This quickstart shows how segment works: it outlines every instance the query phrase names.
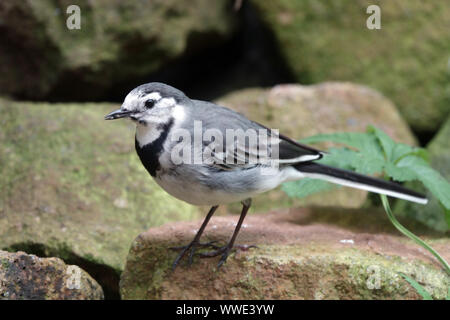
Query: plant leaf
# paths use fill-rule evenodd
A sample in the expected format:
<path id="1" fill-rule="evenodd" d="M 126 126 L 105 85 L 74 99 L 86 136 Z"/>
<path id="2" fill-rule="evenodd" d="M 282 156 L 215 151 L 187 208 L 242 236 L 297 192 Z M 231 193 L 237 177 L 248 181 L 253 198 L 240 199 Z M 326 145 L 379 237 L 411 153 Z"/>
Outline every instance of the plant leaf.
<path id="1" fill-rule="evenodd" d="M 417 179 L 417 175 L 415 171 L 407 166 L 403 167 L 396 166 L 394 163 L 387 163 L 385 166 L 385 170 L 387 175 L 393 179 L 400 182 L 416 180 Z"/>
<path id="2" fill-rule="evenodd" d="M 384 154 L 387 161 L 392 161 L 393 159 L 393 152 L 396 145 L 395 141 L 391 139 L 391 137 L 384 132 L 377 128 L 373 126 L 368 126 L 367 131 L 370 135 L 370 133 L 374 135 L 380 144 Z"/>
<path id="3" fill-rule="evenodd" d="M 344 169 L 352 170 L 364 174 L 371 174 L 384 172 L 388 177 L 400 182 L 417 180 L 421 181 L 440 202 L 445 207 L 446 217 L 450 221 L 450 184 L 436 171 L 429 166 L 428 161 L 428 154 L 425 149 L 409 146 L 405 144 L 397 143 L 381 130 L 373 126 L 369 126 L 366 133 L 357 133 L 353 132 L 329 134 L 321 134 L 301 140 L 305 144 L 329 141 L 336 143 L 343 144 L 354 149 L 344 148 L 331 148 L 328 154 L 318 162 Z M 305 192 L 296 192 L 290 191 L 290 195 L 304 196 L 327 189 L 324 183 L 320 183 L 314 180 L 307 180 L 301 184 L 296 185 L 305 189 Z M 287 190 L 289 190 L 294 187 L 293 183 Z M 313 182 L 313 186 L 308 184 Z"/>
<path id="4" fill-rule="evenodd" d="M 355 133 L 350 133 L 322 134 L 301 140 L 302 143 L 315 143 L 327 141 L 343 144 L 358 150 L 360 152 L 346 148 L 330 148 L 329 153 L 319 162 L 344 169 L 355 170 L 360 173 L 365 174 L 370 174 L 382 172 L 385 161 L 382 155 L 380 146 L 375 136 L 373 135 L 362 133 Z"/>
<path id="5" fill-rule="evenodd" d="M 368 155 L 372 155 L 376 157 L 381 157 L 381 152 L 380 146 L 376 138 L 373 134 L 360 133 L 356 132 L 343 132 L 345 133 L 326 134 L 322 134 L 316 135 L 312 137 L 306 138 L 301 140 L 302 143 L 309 144 L 329 141 L 337 143 L 343 144 L 356 149 L 361 152 Z"/>
<path id="6" fill-rule="evenodd" d="M 408 156 L 401 159 L 396 165 L 400 168 L 407 168 L 415 173 L 417 179 L 422 182 L 429 191 L 441 202 L 444 207 L 448 210 L 450 209 L 450 183 L 445 180 L 439 173 L 428 165 L 423 159 L 416 156 Z"/>
<path id="7" fill-rule="evenodd" d="M 282 185 L 282 189 L 288 196 L 292 197 L 303 198 L 312 194 L 319 192 L 333 189 L 335 186 L 325 181 L 319 180 L 317 179 L 305 178 L 300 180 L 295 181 L 287 182 Z"/>
<path id="8" fill-rule="evenodd" d="M 432 296 L 417 282 L 415 280 L 403 273 L 399 272 L 399 273 L 411 286 L 415 288 L 418 293 L 422 296 L 423 300 L 433 300 Z"/>

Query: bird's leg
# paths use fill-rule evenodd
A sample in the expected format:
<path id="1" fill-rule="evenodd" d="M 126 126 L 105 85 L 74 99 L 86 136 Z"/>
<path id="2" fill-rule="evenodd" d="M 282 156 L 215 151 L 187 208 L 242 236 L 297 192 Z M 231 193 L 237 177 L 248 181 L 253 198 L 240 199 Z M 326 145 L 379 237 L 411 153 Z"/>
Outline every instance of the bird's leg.
<path id="1" fill-rule="evenodd" d="M 212 207 L 209 211 L 200 228 L 196 234 L 194 238 L 187 246 L 176 247 L 170 248 L 176 250 L 182 250 L 174 261 L 172 266 L 172 270 L 174 270 L 180 261 L 189 250 L 191 251 L 189 257 L 189 265 L 193 264 L 192 263 L 194 254 L 197 247 L 210 247 L 217 248 L 219 247 L 213 244 L 215 241 L 204 243 L 200 243 L 200 238 L 202 234 L 210 219 L 218 207 L 218 205 Z"/>
<path id="2" fill-rule="evenodd" d="M 239 232 L 246 215 L 251 205 L 251 199 L 247 199 L 242 202 L 243 206 L 240 217 L 232 236 L 229 242 L 225 246 L 221 247 L 214 251 L 202 253 L 198 254 L 202 257 L 214 257 L 219 255 L 223 255 L 222 256 L 218 264 L 218 268 L 220 268 L 227 258 L 233 248 L 240 250 L 247 250 L 250 248 L 254 248 L 257 246 L 251 245 L 238 245 L 234 246 L 234 243 Z"/>

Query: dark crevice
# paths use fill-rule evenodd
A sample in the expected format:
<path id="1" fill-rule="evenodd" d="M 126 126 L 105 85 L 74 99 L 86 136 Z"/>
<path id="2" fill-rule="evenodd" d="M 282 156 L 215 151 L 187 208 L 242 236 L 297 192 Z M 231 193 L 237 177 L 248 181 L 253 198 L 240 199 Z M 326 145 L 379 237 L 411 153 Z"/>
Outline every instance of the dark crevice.
<path id="1" fill-rule="evenodd" d="M 116 270 L 109 266 L 91 261 L 77 255 L 65 248 L 62 249 L 50 248 L 42 244 L 23 242 L 25 243 L 18 243 L 2 249 L 6 251 L 13 252 L 21 251 L 44 258 L 49 257 L 57 257 L 63 260 L 66 264 L 78 266 L 84 270 L 99 283 L 103 290 L 105 299 L 108 300 L 119 300 L 120 296 L 119 289 L 120 273 Z"/>
<path id="2" fill-rule="evenodd" d="M 113 101 L 122 101 L 125 94 L 138 84 L 154 81 L 164 82 L 178 88 L 186 93 L 189 97 L 204 100 L 213 100 L 225 94 L 239 89 L 251 87 L 269 87 L 280 83 L 295 82 L 295 78 L 285 63 L 279 50 L 274 37 L 270 30 L 264 26 L 255 9 L 249 2 L 244 2 L 243 6 L 238 13 L 240 22 L 238 30 L 230 40 L 221 46 L 206 50 L 201 55 L 191 56 L 186 53 L 187 58 L 174 61 L 169 65 L 129 85 L 122 85 L 112 89 L 110 96 Z M 191 47 L 195 47 L 197 40 L 195 35 L 191 35 L 188 40 L 188 53 Z"/>
<path id="3" fill-rule="evenodd" d="M 180 58 L 168 62 L 161 69 L 141 77 L 130 77 L 114 80 L 112 85 L 108 87 L 101 83 L 92 83 L 81 79 L 88 79 L 89 70 L 78 70 L 64 73 L 56 86 L 43 100 L 53 102 L 101 101 L 122 102 L 126 94 L 132 89 L 140 84 L 155 81 L 167 83 L 183 91 L 190 97 L 205 100 L 213 100 L 234 90 L 251 87 L 268 87 L 280 83 L 295 82 L 294 77 L 285 63 L 275 42 L 273 35 L 260 19 L 254 7 L 249 2 L 244 2 L 241 10 L 235 13 L 238 17 L 238 26 L 232 37 L 224 43 L 216 33 L 207 34 L 192 32 L 188 37 L 185 51 Z M 138 38 L 135 42 L 145 45 L 152 45 L 149 43 L 142 43 Z M 153 57 L 140 57 L 139 59 L 150 59 Z M 125 59 L 122 63 L 132 63 Z"/>
<path id="4" fill-rule="evenodd" d="M 415 131 L 414 133 L 418 139 L 419 141 L 419 145 L 423 147 L 426 147 L 431 140 L 433 139 L 436 134 L 436 131 L 423 131 L 417 132 Z"/>

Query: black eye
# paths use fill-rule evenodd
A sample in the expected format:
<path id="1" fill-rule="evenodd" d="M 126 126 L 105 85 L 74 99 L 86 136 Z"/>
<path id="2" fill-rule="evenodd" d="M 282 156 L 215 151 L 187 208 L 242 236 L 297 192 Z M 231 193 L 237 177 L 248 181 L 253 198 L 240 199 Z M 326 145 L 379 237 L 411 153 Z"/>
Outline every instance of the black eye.
<path id="1" fill-rule="evenodd" d="M 148 109 L 152 108 L 154 106 L 155 102 L 154 100 L 150 99 L 148 100 L 146 100 L 145 103 L 145 107 Z"/>

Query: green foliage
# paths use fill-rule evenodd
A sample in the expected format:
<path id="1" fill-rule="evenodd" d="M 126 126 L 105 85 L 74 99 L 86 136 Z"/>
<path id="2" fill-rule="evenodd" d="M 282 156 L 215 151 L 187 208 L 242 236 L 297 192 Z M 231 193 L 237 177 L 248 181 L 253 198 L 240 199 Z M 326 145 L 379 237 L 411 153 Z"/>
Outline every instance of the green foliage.
<path id="1" fill-rule="evenodd" d="M 431 296 L 420 284 L 410 277 L 403 273 L 399 273 L 405 280 L 409 282 L 411 286 L 415 288 L 420 295 L 422 296 L 423 300 L 433 300 Z"/>
<path id="2" fill-rule="evenodd" d="M 328 141 L 344 145 L 342 148 L 330 148 L 329 153 L 318 162 L 325 164 L 355 171 L 364 174 L 379 174 L 400 182 L 417 180 L 423 183 L 440 202 L 445 209 L 446 220 L 450 222 L 450 184 L 439 173 L 429 166 L 427 150 L 394 142 L 386 133 L 374 127 L 369 126 L 366 133 L 345 133 L 323 134 L 303 139 L 302 143 L 311 144 Z M 303 179 L 303 180 L 285 183 L 282 188 L 289 196 L 302 198 L 313 193 L 327 190 L 333 187 L 329 183 L 313 179 Z"/>
<path id="3" fill-rule="evenodd" d="M 450 275 L 450 267 L 446 260 L 433 248 L 424 241 L 407 229 L 402 225 L 400 223 L 395 217 L 390 207 L 389 202 L 386 195 L 380 195 L 383 206 L 388 218 L 395 228 L 403 234 L 421 246 L 433 255 L 434 255 L 436 259 L 440 262 L 448 274 Z"/>
<path id="4" fill-rule="evenodd" d="M 332 189 L 334 186 L 328 182 L 315 179 L 307 178 L 294 182 L 290 182 L 286 183 L 282 186 L 282 190 L 283 190 L 291 197 L 303 198 L 307 196 L 318 192 Z"/>
<path id="5" fill-rule="evenodd" d="M 414 287 L 421 296 L 422 296 L 423 300 L 433 300 L 432 296 L 430 295 L 428 291 L 427 292 L 423 286 L 422 286 L 416 281 L 410 277 L 400 272 L 399 274 Z M 450 288 L 449 286 L 446 299 L 447 301 L 450 300 Z"/>

